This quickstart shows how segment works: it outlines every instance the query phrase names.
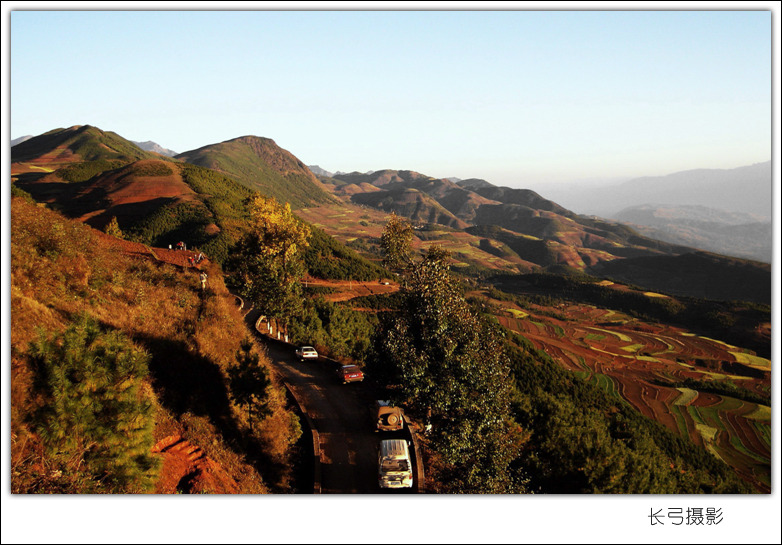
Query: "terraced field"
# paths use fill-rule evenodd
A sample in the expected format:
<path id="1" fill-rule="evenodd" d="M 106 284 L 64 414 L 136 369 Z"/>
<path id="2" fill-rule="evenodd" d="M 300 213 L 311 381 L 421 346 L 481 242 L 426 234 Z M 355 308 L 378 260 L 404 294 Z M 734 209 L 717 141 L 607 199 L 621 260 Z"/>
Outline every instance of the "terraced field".
<path id="1" fill-rule="evenodd" d="M 691 379 L 716 385 L 728 381 L 745 390 L 766 397 L 770 387 L 770 361 L 719 340 L 701 337 L 682 329 L 662 324 L 645 323 L 617 312 L 584 305 L 562 304 L 556 310 L 557 319 L 550 310 L 532 305 L 524 310 L 506 301 L 493 301 L 497 308 L 503 309 L 498 317 L 501 325 L 524 336 L 566 368 L 597 384 L 610 393 L 625 400 L 646 416 L 662 423 L 670 429 L 693 440 L 730 465 L 744 478 L 762 492 L 770 492 L 770 406 L 728 396 L 674 385 Z"/>

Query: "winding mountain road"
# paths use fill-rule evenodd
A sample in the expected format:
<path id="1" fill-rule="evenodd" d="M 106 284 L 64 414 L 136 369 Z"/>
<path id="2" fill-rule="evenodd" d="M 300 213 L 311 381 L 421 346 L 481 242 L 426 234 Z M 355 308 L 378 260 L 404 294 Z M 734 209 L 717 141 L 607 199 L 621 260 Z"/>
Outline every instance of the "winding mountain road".
<path id="1" fill-rule="evenodd" d="M 345 384 L 338 380 L 332 362 L 323 358 L 313 361 L 301 362 L 294 356 L 294 347 L 259 334 L 258 338 L 267 348 L 268 357 L 318 431 L 320 451 L 320 492 L 331 494 L 376 494 L 388 492 L 380 489 L 377 482 L 377 448 L 381 437 L 374 430 L 371 412 L 375 397 L 369 384 L 365 382 Z M 260 313 L 252 309 L 245 316 L 245 320 L 252 331 Z"/>

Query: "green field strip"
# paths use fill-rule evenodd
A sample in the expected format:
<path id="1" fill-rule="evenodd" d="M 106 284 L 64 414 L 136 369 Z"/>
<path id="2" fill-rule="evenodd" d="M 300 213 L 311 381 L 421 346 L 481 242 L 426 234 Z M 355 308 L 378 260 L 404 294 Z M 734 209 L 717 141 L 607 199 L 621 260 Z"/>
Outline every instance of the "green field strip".
<path id="1" fill-rule="evenodd" d="M 725 395 L 720 394 L 722 401 L 718 404 L 709 408 L 716 410 L 717 411 L 735 411 L 741 409 L 745 404 L 745 402 L 739 399 L 735 398 Z"/>
<path id="2" fill-rule="evenodd" d="M 515 317 L 513 318 L 522 319 L 526 318 L 530 315 L 529 314 L 520 310 L 511 308 L 505 308 L 504 310 L 510 313 Z"/>
<path id="3" fill-rule="evenodd" d="M 605 354 L 615 357 L 622 358 L 630 360 L 635 360 L 636 358 L 634 356 L 618 354 L 601 349 L 597 348 L 593 346 L 589 346 L 590 350 L 596 351 Z"/>
<path id="4" fill-rule="evenodd" d="M 763 370 L 769 370 L 771 365 L 770 360 L 757 356 L 740 352 L 729 351 L 729 353 L 735 357 L 737 362 L 755 368 Z"/>
<path id="5" fill-rule="evenodd" d="M 564 329 L 560 326 L 555 326 L 557 325 L 553 326 L 554 331 L 558 338 L 561 338 L 565 336 L 565 334 Z"/>
<path id="6" fill-rule="evenodd" d="M 669 353 L 676 352 L 677 351 L 675 346 L 664 339 L 659 337 L 653 337 L 653 338 L 666 346 L 666 350 L 662 352 L 658 352 L 658 354 Z"/>
<path id="7" fill-rule="evenodd" d="M 691 404 L 698 396 L 698 392 L 696 390 L 680 387 L 675 389 L 680 392 L 680 395 L 674 400 L 673 404 L 679 406 L 687 406 Z"/>
<path id="8" fill-rule="evenodd" d="M 547 325 L 544 323 L 530 320 L 531 323 L 538 327 L 540 333 L 545 333 L 547 332 Z"/>
<path id="9" fill-rule="evenodd" d="M 675 418 L 680 435 L 685 438 L 689 438 L 689 431 L 687 427 L 685 417 L 681 410 L 681 407 L 675 405 L 671 405 L 670 408 L 672 414 Z"/>
<path id="10" fill-rule="evenodd" d="M 619 400 L 623 400 L 617 388 L 615 381 L 610 377 L 606 375 L 598 373 L 594 373 L 592 378 L 597 385 L 602 389 L 608 393 L 613 397 Z"/>
<path id="11" fill-rule="evenodd" d="M 747 413 L 744 417 L 751 420 L 765 422 L 770 422 L 771 418 L 771 410 L 770 406 L 758 404 L 751 412 Z"/>
<path id="12" fill-rule="evenodd" d="M 581 379 L 586 380 L 584 381 L 590 382 L 592 373 L 589 371 L 573 371 L 574 374 Z"/>
<path id="13" fill-rule="evenodd" d="M 589 333 L 585 335 L 584 339 L 587 340 L 591 340 L 602 341 L 606 339 L 606 336 L 604 335 L 597 334 L 593 333 Z"/>
<path id="14" fill-rule="evenodd" d="M 757 433 L 758 438 L 760 438 L 768 448 L 770 452 L 771 448 L 771 426 L 763 422 L 756 421 L 752 423 Z"/>
<path id="15" fill-rule="evenodd" d="M 624 342 L 632 343 L 632 338 L 624 334 L 612 331 L 594 327 L 590 327 L 587 329 L 598 331 L 609 334 L 615 337 Z"/>
<path id="16" fill-rule="evenodd" d="M 708 427 L 706 423 L 700 414 L 698 407 L 692 405 L 688 405 L 687 410 L 691 417 L 697 426 L 698 425 Z"/>
<path id="17" fill-rule="evenodd" d="M 643 361 L 659 363 L 660 361 L 659 359 L 651 356 L 636 356 L 635 360 Z"/>
<path id="18" fill-rule="evenodd" d="M 736 435 L 730 435 L 730 444 L 740 453 L 756 461 L 767 465 L 770 461 L 769 459 L 751 451 L 741 442 L 740 438 Z"/>
<path id="19" fill-rule="evenodd" d="M 54 172 L 54 169 L 52 169 L 35 165 L 34 165 L 27 163 L 20 163 L 32 169 L 39 170 L 49 173 Z"/>
<path id="20" fill-rule="evenodd" d="M 640 350 L 644 348 L 645 348 L 646 344 L 631 344 L 633 345 L 624 346 L 620 348 L 621 350 L 629 352 L 636 353 Z"/>
<path id="21" fill-rule="evenodd" d="M 585 358 L 582 356 L 576 356 L 578 362 L 581 367 L 586 371 L 592 372 L 591 371 L 591 370 L 587 365 L 585 362 Z"/>

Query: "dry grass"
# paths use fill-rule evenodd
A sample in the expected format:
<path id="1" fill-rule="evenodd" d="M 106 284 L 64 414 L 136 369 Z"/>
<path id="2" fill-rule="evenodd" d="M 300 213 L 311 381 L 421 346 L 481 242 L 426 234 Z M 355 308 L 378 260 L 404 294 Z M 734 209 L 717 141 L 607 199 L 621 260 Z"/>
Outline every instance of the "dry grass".
<path id="1" fill-rule="evenodd" d="M 26 352 L 39 331 L 49 335 L 64 330 L 74 317 L 83 312 L 97 319 L 105 328 L 120 330 L 152 354 L 150 385 L 157 402 L 155 439 L 178 433 L 203 449 L 236 481 L 241 493 L 262 493 L 268 491 L 267 481 L 286 481 L 279 467 L 269 472 L 259 461 L 266 459 L 283 466 L 289 465 L 290 448 L 300 433 L 295 417 L 287 408 L 283 389 L 275 384 L 270 395 L 272 415 L 252 432 L 246 416 L 231 400 L 226 373 L 247 333 L 243 320 L 223 282 L 219 268 L 209 267 L 209 288 L 202 294 L 197 273 L 152 260 L 123 254 L 121 247 L 104 243 L 105 237 L 83 224 L 68 220 L 45 208 L 14 197 L 12 201 L 11 249 L 12 429 L 13 488 L 21 493 L 45 472 L 45 461 L 39 439 L 27 428 L 27 416 L 34 407 L 32 370 Z M 196 382 L 201 396 L 189 402 L 201 412 L 194 414 L 177 405 L 194 395 L 189 389 Z M 194 370 L 188 382 L 181 370 Z M 260 364 L 269 365 L 263 355 Z"/>

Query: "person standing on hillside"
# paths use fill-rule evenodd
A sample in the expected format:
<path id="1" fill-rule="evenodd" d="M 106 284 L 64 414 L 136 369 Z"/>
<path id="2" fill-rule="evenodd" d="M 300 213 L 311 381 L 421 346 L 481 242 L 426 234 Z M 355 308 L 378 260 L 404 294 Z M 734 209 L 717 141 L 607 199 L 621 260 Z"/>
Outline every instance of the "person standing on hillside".
<path id="1" fill-rule="evenodd" d="M 200 274 L 201 290 L 205 292 L 208 275 L 207 277 L 206 272 L 202 271 Z"/>

